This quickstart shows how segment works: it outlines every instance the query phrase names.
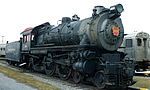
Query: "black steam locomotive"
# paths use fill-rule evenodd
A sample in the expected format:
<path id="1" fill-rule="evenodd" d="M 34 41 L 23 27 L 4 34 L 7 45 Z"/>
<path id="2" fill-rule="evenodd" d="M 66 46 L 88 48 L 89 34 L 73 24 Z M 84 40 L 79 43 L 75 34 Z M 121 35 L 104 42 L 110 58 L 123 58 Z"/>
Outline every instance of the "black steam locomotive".
<path id="1" fill-rule="evenodd" d="M 103 88 L 106 86 L 125 87 L 131 84 L 134 72 L 133 61 L 125 58 L 126 54 L 116 51 L 121 44 L 123 40 L 124 35 L 124 31 L 122 23 L 120 18 L 122 10 L 124 10 L 121 4 L 116 4 L 118 5 L 113 6 L 109 9 L 102 6 L 94 6 L 92 17 L 87 18 L 82 20 L 76 15 L 73 16 L 72 19 L 68 17 L 63 17 L 60 24 L 56 27 L 47 23 L 42 24 L 33 28 L 28 28 L 20 34 L 24 35 L 19 41 L 8 43 L 6 47 L 6 55 L 9 64 L 17 64 L 26 68 L 37 71 L 44 71 L 48 76 L 57 75 L 62 79 L 66 80 L 72 78 L 75 83 L 78 83 L 82 81 L 90 81 L 99 88 Z"/>

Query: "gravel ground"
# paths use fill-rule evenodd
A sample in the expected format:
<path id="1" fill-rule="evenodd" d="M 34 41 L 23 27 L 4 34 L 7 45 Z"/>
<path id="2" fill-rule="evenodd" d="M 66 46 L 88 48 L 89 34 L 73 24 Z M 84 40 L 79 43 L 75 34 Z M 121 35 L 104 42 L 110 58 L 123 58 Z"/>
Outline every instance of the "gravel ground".
<path id="1" fill-rule="evenodd" d="M 36 73 L 30 74 L 32 73 L 25 73 L 25 74 L 33 76 L 33 78 L 34 78 L 41 81 L 48 83 L 61 89 L 62 90 L 98 90 L 96 87 L 83 84 L 74 84 L 73 82 L 69 81 L 65 81 L 58 79 L 60 78 L 54 77 L 48 77 L 48 76 Z"/>
<path id="2" fill-rule="evenodd" d="M 34 88 L 21 83 L 18 83 L 16 80 L 9 78 L 3 74 L 1 72 L 0 75 L 0 90 L 38 90 Z"/>

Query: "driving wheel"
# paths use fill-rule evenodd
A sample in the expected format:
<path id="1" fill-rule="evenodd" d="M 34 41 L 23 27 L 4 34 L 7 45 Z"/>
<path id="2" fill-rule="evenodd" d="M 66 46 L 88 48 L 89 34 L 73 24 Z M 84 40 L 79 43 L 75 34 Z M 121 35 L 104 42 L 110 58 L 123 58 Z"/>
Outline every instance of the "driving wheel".
<path id="1" fill-rule="evenodd" d="M 81 72 L 80 74 L 78 71 L 74 71 L 72 74 L 73 80 L 76 84 L 81 82 L 82 78 Z"/>
<path id="2" fill-rule="evenodd" d="M 94 84 L 100 89 L 104 88 L 106 84 L 106 78 L 103 71 L 99 71 L 95 73 L 94 80 Z"/>
<path id="3" fill-rule="evenodd" d="M 58 68 L 58 74 L 61 79 L 65 80 L 69 79 L 69 78 L 71 74 L 71 69 L 67 66 L 59 65 Z"/>

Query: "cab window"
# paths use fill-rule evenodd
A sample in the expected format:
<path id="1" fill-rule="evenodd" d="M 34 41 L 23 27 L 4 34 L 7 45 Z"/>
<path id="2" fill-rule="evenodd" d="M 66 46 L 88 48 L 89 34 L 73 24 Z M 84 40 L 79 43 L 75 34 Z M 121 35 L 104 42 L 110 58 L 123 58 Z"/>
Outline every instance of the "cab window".
<path id="1" fill-rule="evenodd" d="M 23 41 L 24 43 L 27 42 L 27 36 L 25 34 L 23 37 Z"/>
<path id="2" fill-rule="evenodd" d="M 133 44 L 132 39 L 126 39 L 125 42 L 125 46 L 128 48 L 133 46 Z"/>
<path id="3" fill-rule="evenodd" d="M 31 38 L 31 40 L 34 40 L 34 35 L 32 35 Z"/>
<path id="4" fill-rule="evenodd" d="M 23 38 L 23 42 L 25 43 L 30 41 L 31 36 L 29 35 L 24 35 Z"/>
<path id="5" fill-rule="evenodd" d="M 31 39 L 30 35 L 27 35 L 27 41 L 30 41 L 30 37 Z"/>

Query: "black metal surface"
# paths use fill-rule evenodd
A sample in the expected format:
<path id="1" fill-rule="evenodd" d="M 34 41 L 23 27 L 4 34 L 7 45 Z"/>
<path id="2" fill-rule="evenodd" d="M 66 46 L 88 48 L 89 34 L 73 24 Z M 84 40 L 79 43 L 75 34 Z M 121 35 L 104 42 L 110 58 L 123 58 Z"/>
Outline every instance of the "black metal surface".
<path id="1" fill-rule="evenodd" d="M 13 61 L 20 62 L 20 42 L 18 41 L 10 43 L 9 42 L 6 46 L 6 58 L 9 60 Z"/>
<path id="2" fill-rule="evenodd" d="M 73 65 L 73 69 L 77 71 L 79 71 L 83 73 L 86 73 L 91 74 L 95 72 L 96 66 L 95 62 L 94 61 L 86 60 L 87 61 L 82 61 L 74 63 Z"/>

